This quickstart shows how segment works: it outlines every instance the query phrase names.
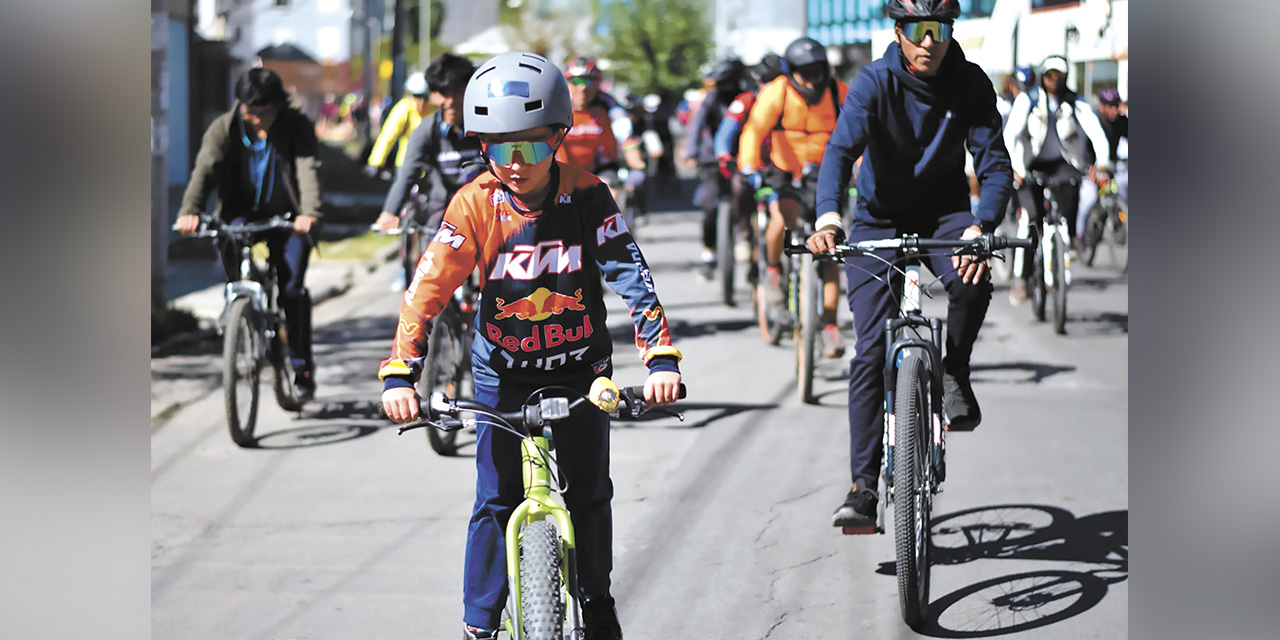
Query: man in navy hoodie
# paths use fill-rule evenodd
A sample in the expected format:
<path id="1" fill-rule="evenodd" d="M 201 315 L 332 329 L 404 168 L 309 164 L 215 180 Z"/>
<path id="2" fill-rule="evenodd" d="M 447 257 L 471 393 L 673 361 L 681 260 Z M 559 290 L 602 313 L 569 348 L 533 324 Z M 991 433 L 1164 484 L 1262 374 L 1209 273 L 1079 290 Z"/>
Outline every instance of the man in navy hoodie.
<path id="1" fill-rule="evenodd" d="M 960 13 L 958 0 L 888 0 L 885 13 L 895 21 L 895 40 L 881 58 L 864 67 L 853 81 L 824 155 L 817 191 L 818 230 L 806 245 L 815 252 L 830 252 L 844 232 L 841 222 L 844 194 L 855 160 L 862 157 L 853 222 L 847 234 L 849 242 L 897 237 L 907 234 L 946 239 L 969 238 L 997 228 L 1013 189 L 1011 163 L 1002 138 L 1002 124 L 992 84 L 980 67 L 967 61 L 959 45 L 951 38 L 953 23 Z M 850 532 L 873 533 L 878 499 L 875 490 L 883 455 L 884 323 L 897 305 L 890 290 L 875 277 L 885 274 L 884 263 L 867 256 L 847 259 L 848 296 L 857 335 L 856 353 L 851 362 L 849 398 L 852 488 L 833 516 L 833 524 Z M 992 289 L 986 263 L 942 255 L 929 258 L 928 267 L 941 277 L 949 297 L 944 364 L 945 407 L 951 430 L 971 430 L 982 418 L 969 381 L 969 357 L 990 301 Z M 973 167 L 980 185 L 980 201 L 975 214 L 971 210 L 964 155 L 967 147 L 973 156 Z"/>

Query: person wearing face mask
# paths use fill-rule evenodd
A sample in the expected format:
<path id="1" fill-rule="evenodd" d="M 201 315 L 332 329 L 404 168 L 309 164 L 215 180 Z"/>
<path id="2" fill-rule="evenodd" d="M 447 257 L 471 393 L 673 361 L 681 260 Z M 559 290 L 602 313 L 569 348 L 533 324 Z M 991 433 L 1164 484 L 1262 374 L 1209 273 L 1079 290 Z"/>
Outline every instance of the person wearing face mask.
<path id="1" fill-rule="evenodd" d="M 818 230 L 806 243 L 814 253 L 831 252 L 842 237 L 849 243 L 914 235 L 942 239 L 966 239 L 994 230 L 1003 217 L 1014 179 L 1001 133 L 1001 119 L 993 86 L 981 67 L 969 61 L 951 33 L 961 9 L 957 0 L 888 0 L 886 14 L 895 21 L 895 39 L 881 57 L 862 69 L 853 82 L 824 156 L 818 183 Z M 849 383 L 850 470 L 853 486 L 832 516 L 832 524 L 850 533 L 873 533 L 879 497 L 876 490 L 883 456 L 885 321 L 896 309 L 893 293 L 877 278 L 885 273 L 883 259 L 893 259 L 893 251 L 845 259 L 849 301 L 857 336 Z M 982 417 L 969 380 L 971 353 L 990 301 L 992 288 L 985 264 L 943 254 L 924 258 L 926 266 L 942 280 L 949 298 L 943 366 L 944 412 L 952 431 L 973 429 Z M 852 224 L 846 231 L 842 222 L 849 176 L 861 157 Z M 971 154 L 980 194 L 977 209 L 972 211 L 965 168 L 966 151 Z"/>
<path id="2" fill-rule="evenodd" d="M 1097 116 L 1091 107 L 1067 86 L 1068 64 L 1063 56 L 1053 55 L 1042 61 L 1039 71 L 1039 86 L 1020 95 L 1015 99 L 1002 136 L 1011 156 L 1012 168 L 1019 183 L 1018 200 L 1025 211 L 1030 212 L 1032 223 L 1038 224 L 1043 218 L 1043 192 L 1026 179 L 1029 172 L 1036 172 L 1051 184 L 1064 183 L 1080 184 L 1086 175 L 1099 176 L 1095 168 L 1110 168 L 1110 146 Z M 1079 186 L 1061 191 L 1064 201 L 1059 203 L 1072 238 L 1076 238 L 1075 219 L 1079 204 Z M 1010 301 L 1017 306 L 1027 299 L 1027 285 L 1024 279 L 1016 277 L 1011 286 Z M 1030 274 L 1032 253 L 1024 250 L 1022 265 L 1015 265 L 1015 273 Z"/>
<path id="3" fill-rule="evenodd" d="M 784 228 L 794 227 L 801 212 L 813 217 L 813 187 L 825 147 L 835 128 L 840 105 L 849 89 L 844 82 L 834 78 L 825 47 L 811 38 L 802 37 L 789 44 L 783 55 L 785 73 L 762 87 L 739 139 L 738 168 L 757 190 L 766 185 L 773 189 L 778 199 L 769 203 L 771 217 L 765 232 L 767 268 L 759 286 L 765 302 L 761 309 L 782 304 L 785 298 L 780 271 Z M 825 357 L 837 358 L 843 355 L 846 346 L 836 324 L 839 290 L 837 265 L 827 261 L 823 266 L 822 352 Z M 760 151 L 765 138 L 769 138 L 768 166 Z"/>

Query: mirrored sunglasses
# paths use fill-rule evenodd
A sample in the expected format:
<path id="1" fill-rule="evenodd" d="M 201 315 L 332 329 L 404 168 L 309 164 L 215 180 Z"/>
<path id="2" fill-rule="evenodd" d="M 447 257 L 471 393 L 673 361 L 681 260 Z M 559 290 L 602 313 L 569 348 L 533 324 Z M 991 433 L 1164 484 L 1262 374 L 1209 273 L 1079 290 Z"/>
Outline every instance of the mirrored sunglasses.
<path id="1" fill-rule="evenodd" d="M 550 141 L 519 141 L 515 142 L 491 143 L 483 144 L 486 155 L 493 161 L 501 165 L 511 165 L 515 160 L 515 154 L 520 153 L 522 164 L 537 164 L 549 158 L 553 153 L 553 147 Z"/>
<path id="2" fill-rule="evenodd" d="M 922 43 L 926 34 L 930 34 L 934 42 L 947 42 L 951 37 L 953 25 L 949 23 L 937 21 L 902 22 L 900 29 L 904 36 L 913 43 L 918 45 Z"/>
<path id="3" fill-rule="evenodd" d="M 577 76 L 569 78 L 569 82 L 571 85 L 580 86 L 584 87 L 593 85 L 594 81 L 588 77 L 580 76 Z"/>

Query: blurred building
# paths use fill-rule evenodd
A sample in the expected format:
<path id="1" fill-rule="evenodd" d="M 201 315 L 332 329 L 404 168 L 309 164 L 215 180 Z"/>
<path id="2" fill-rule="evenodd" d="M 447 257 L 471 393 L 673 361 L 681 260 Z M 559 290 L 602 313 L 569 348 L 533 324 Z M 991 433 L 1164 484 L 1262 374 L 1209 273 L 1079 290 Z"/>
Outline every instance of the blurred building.
<path id="1" fill-rule="evenodd" d="M 748 64 L 754 64 L 766 53 L 782 54 L 788 44 L 806 33 L 806 5 L 813 4 L 804 0 L 775 0 L 768 3 L 748 0 L 708 0 L 715 45 L 713 59 L 719 59 L 732 55 L 738 57 Z"/>
<path id="2" fill-rule="evenodd" d="M 962 12 L 956 24 L 955 36 L 970 60 L 982 66 L 995 83 L 1019 65 L 1036 65 L 1049 55 L 1064 55 L 1074 67 L 1068 81 L 1073 89 L 1091 99 L 1100 88 L 1115 87 L 1127 98 L 1128 88 L 1128 0 L 959 0 Z M 842 77 L 851 77 L 861 65 L 881 56 L 893 39 L 893 23 L 883 14 L 883 0 L 808 0 L 806 10 L 806 34 L 829 46 L 834 63 L 844 67 Z"/>

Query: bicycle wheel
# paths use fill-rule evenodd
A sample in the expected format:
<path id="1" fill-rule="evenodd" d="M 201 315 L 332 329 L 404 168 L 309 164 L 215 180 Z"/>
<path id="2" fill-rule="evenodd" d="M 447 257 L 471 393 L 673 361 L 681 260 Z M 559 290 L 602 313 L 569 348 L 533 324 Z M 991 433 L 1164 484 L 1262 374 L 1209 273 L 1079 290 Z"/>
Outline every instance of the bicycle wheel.
<path id="1" fill-rule="evenodd" d="M 1019 209 L 1011 203 L 1002 222 L 994 232 L 995 236 L 1007 238 L 1017 238 L 1017 217 Z M 1013 272 L 1014 249 L 1008 249 L 1004 260 L 994 259 L 990 261 L 992 273 L 996 276 L 998 281 L 1006 281 L 1012 278 Z"/>
<path id="2" fill-rule="evenodd" d="M 1026 276 L 1028 280 L 1027 285 L 1029 295 L 1031 299 L 1033 315 L 1037 321 L 1046 321 L 1046 313 L 1047 293 L 1045 277 L 1045 263 L 1042 243 L 1037 242 L 1033 255 L 1031 273 Z"/>
<path id="3" fill-rule="evenodd" d="M 822 284 L 815 261 L 810 255 L 803 255 L 800 267 L 799 338 L 796 342 L 798 387 L 802 402 L 809 404 L 817 403 L 813 388 L 814 371 L 817 354 L 817 336 L 819 332 Z"/>
<path id="4" fill-rule="evenodd" d="M 896 571 L 902 618 L 911 628 L 918 629 L 925 619 L 929 601 L 930 569 L 929 546 L 931 489 L 928 479 L 928 438 L 930 419 L 929 371 L 919 352 L 911 349 L 903 358 L 898 370 L 897 385 L 894 393 L 895 407 L 895 432 L 893 494 Z"/>
<path id="5" fill-rule="evenodd" d="M 277 320 L 278 329 L 269 346 L 269 359 L 272 364 L 274 373 L 274 380 L 273 387 L 276 400 L 279 406 L 286 411 L 301 411 L 302 405 L 297 399 L 296 391 L 294 387 L 295 371 L 287 349 L 287 335 L 284 328 L 285 319 L 281 316 Z"/>
<path id="6" fill-rule="evenodd" d="M 735 237 L 731 205 L 727 195 L 718 205 L 717 218 L 717 267 L 721 288 L 721 297 L 723 304 L 734 307 L 734 270 L 735 266 L 734 253 L 734 245 Z"/>
<path id="7" fill-rule="evenodd" d="M 1117 202 L 1116 208 L 1106 222 L 1107 242 L 1111 266 L 1120 274 L 1127 274 L 1129 251 L 1127 245 L 1127 204 L 1122 202 Z"/>
<path id="8" fill-rule="evenodd" d="M 1067 295 L 1068 285 L 1066 273 L 1067 268 L 1066 264 L 1067 256 L 1062 234 L 1056 228 L 1051 232 L 1052 268 L 1052 280 L 1053 322 L 1055 334 L 1066 334 Z"/>
<path id="9" fill-rule="evenodd" d="M 417 264 L 421 257 L 425 243 L 422 238 L 421 230 L 417 226 L 422 210 L 419 204 L 415 200 L 411 199 L 406 205 L 401 222 L 399 238 L 400 242 L 400 252 L 406 287 L 410 286 L 415 275 Z"/>
<path id="10" fill-rule="evenodd" d="M 443 391 L 449 398 L 457 398 L 462 393 L 470 393 L 462 387 L 469 378 L 470 364 L 464 356 L 466 351 L 457 316 L 458 311 L 450 303 L 437 318 L 429 339 L 427 357 L 422 375 L 419 380 L 419 394 L 426 398 L 434 391 Z M 457 454 L 457 431 L 445 431 L 428 427 L 426 433 L 431 449 L 443 456 L 453 456 Z"/>
<path id="11" fill-rule="evenodd" d="M 229 430 L 232 439 L 239 447 L 250 448 L 256 446 L 254 435 L 259 399 L 259 383 L 262 363 L 258 355 L 258 342 L 261 338 L 257 330 L 256 314 L 246 297 L 234 300 L 228 314 L 228 321 L 224 339 L 224 361 L 223 376 L 224 398 Z"/>
<path id="12" fill-rule="evenodd" d="M 560 538 L 556 529 L 549 520 L 540 520 L 522 526 L 519 543 L 520 600 L 522 619 L 523 637 L 529 640 L 563 640 L 563 625 L 565 606 L 561 585 L 561 551 Z"/>
<path id="13" fill-rule="evenodd" d="M 1083 250 L 1079 256 L 1083 264 L 1090 266 L 1094 265 L 1098 252 L 1099 244 L 1103 242 L 1106 232 L 1107 212 L 1100 202 L 1091 209 L 1086 221 L 1086 225 L 1081 237 L 1083 246 Z"/>

